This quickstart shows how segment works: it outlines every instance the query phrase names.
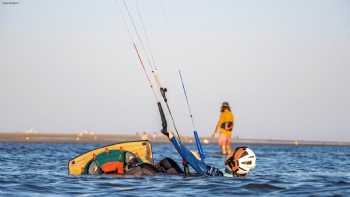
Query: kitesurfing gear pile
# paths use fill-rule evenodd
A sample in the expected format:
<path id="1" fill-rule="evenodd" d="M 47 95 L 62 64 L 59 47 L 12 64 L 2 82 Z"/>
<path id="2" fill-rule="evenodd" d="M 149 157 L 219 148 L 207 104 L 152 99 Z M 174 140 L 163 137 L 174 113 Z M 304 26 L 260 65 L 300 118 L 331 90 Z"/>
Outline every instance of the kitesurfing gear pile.
<path id="1" fill-rule="evenodd" d="M 176 175 L 183 174 L 183 172 L 176 162 L 169 158 L 164 158 L 158 163 L 154 163 L 153 160 L 152 147 L 150 142 L 146 140 L 140 140 L 109 145 L 92 150 L 82 154 L 72 159 L 68 163 L 68 173 L 71 175 L 98 175 L 102 174 L 117 175 L 131 175 L 135 176 L 154 175 L 160 175 L 164 174 L 171 175 Z"/>
<path id="2" fill-rule="evenodd" d="M 195 174 L 210 176 L 222 176 L 225 174 L 217 168 L 210 166 L 205 163 L 205 155 L 201 145 L 200 140 L 196 131 L 194 131 L 194 134 L 199 157 L 197 157 L 183 144 L 174 120 L 173 114 L 166 96 L 167 89 L 161 85 L 153 57 L 151 51 L 147 50 L 136 26 L 136 24 L 125 0 L 122 0 L 124 6 L 128 17 L 136 35 L 136 40 L 130 34 L 130 38 L 133 46 L 136 53 L 142 69 L 155 98 L 160 113 L 162 124 L 161 132 L 168 138 L 182 158 L 184 171 L 170 158 L 166 158 L 155 164 L 153 161 L 152 148 L 149 141 L 142 141 L 128 142 L 101 147 L 78 156 L 72 159 L 68 163 L 69 175 L 100 174 L 127 175 L 134 175 L 138 176 L 147 175 L 176 174 L 182 174 L 186 176 L 190 176 L 189 165 L 197 172 Z M 227 160 L 227 164 L 234 174 L 247 174 L 255 162 L 251 156 L 254 154 L 246 148 L 243 152 L 239 151 Z M 161 104 L 165 104 L 167 111 L 177 136 L 174 136 L 172 132 L 168 129 L 167 119 Z M 179 72 L 188 107 L 194 130 L 195 126 L 186 91 L 181 74 L 181 72 Z M 139 49 L 136 41 L 140 44 L 145 54 L 149 51 L 151 58 L 147 58 L 148 66 L 150 70 L 146 68 L 142 53 Z M 126 24 L 129 34 L 131 33 Z M 124 17 L 124 24 L 127 23 Z M 140 13 L 138 18 L 142 18 Z"/>

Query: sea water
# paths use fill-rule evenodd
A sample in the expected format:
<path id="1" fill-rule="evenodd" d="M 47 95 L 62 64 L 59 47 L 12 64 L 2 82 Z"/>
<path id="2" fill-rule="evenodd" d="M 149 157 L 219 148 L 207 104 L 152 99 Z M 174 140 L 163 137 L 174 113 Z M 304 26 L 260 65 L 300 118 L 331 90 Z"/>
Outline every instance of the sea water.
<path id="1" fill-rule="evenodd" d="M 270 196 L 308 196 L 312 195 L 321 196 L 350 196 L 350 147 L 343 146 L 263 145 L 248 145 L 255 151 L 257 158 L 257 167 L 246 177 L 240 178 L 218 177 L 187 177 L 177 176 L 131 177 L 101 176 L 68 176 L 67 171 L 67 163 L 70 158 L 103 145 L 99 144 L 61 144 L 31 143 L 0 143 L 0 196 L 153 196 L 229 196 L 233 195 Z M 179 156 L 170 144 L 154 144 L 153 148 L 154 160 L 158 161 L 165 157 L 170 157 L 181 163 Z M 223 169 L 225 157 L 221 156 L 216 145 L 203 145 L 207 156 L 206 162 L 213 166 Z"/>

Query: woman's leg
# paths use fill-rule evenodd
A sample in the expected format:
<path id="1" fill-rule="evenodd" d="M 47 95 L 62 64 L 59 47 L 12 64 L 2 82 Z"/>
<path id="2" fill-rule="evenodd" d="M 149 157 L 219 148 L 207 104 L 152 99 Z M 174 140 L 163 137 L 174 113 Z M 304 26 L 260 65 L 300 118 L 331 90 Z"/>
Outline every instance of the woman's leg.
<path id="1" fill-rule="evenodd" d="M 225 155 L 227 154 L 225 145 L 222 145 L 221 148 L 221 153 Z"/>
<path id="2" fill-rule="evenodd" d="M 227 136 L 226 149 L 226 153 L 229 154 L 232 152 L 231 145 L 232 147 L 232 143 L 231 136 Z"/>
<path id="3" fill-rule="evenodd" d="M 225 142 L 226 140 L 224 135 L 220 134 L 218 144 L 219 142 L 220 149 L 222 154 L 226 154 Z"/>

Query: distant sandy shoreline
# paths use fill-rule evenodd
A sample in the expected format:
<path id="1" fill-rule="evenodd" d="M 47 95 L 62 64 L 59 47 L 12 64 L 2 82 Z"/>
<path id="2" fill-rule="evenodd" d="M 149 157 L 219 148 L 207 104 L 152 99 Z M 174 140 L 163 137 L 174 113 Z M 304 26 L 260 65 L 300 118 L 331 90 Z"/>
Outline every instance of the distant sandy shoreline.
<path id="1" fill-rule="evenodd" d="M 106 134 L 82 133 L 84 132 L 67 134 L 68 133 L 37 133 L 15 132 L 9 132 L 5 133 L 0 133 L 0 142 L 22 142 L 29 143 L 98 143 L 105 144 L 121 142 L 126 141 L 132 141 L 144 139 L 150 140 L 153 143 L 168 143 L 168 139 L 160 134 L 127 134 Z M 350 146 L 350 142 L 339 142 L 325 141 L 287 140 L 280 140 L 252 139 L 233 139 L 233 143 L 244 144 L 274 144 L 297 145 L 331 145 L 346 146 Z M 201 138 L 203 144 L 212 143 L 216 143 L 217 139 L 213 139 L 205 137 Z M 193 143 L 193 137 L 182 136 L 182 140 L 186 143 Z"/>

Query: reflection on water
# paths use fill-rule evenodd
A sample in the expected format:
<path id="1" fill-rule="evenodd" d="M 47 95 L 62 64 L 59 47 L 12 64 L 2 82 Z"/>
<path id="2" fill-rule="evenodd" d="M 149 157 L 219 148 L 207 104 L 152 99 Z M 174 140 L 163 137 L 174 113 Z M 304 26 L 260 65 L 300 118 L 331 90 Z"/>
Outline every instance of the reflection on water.
<path id="1" fill-rule="evenodd" d="M 257 167 L 248 177 L 242 178 L 214 177 L 192 177 L 170 176 L 144 177 L 87 176 L 75 177 L 67 175 L 67 161 L 74 156 L 99 146 L 95 144 L 33 144 L 11 143 L 0 143 L 0 195 L 24 196 L 39 195 L 45 196 L 49 195 L 54 196 L 74 196 L 78 195 L 87 196 L 117 195 L 124 196 L 178 196 L 182 195 L 191 196 L 223 196 L 235 194 L 240 195 L 287 195 L 291 196 L 300 195 L 339 195 L 350 196 L 350 147 L 332 146 L 301 146 L 279 145 L 250 145 L 257 155 Z M 224 167 L 224 157 L 219 154 L 218 148 L 214 145 L 203 145 L 207 155 L 207 163 L 220 168 Z M 154 158 L 157 162 L 164 157 L 169 156 L 181 163 L 177 154 L 169 144 L 153 145 Z"/>

